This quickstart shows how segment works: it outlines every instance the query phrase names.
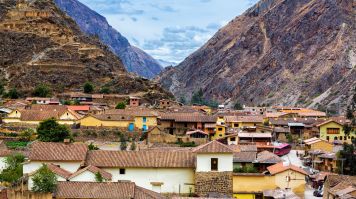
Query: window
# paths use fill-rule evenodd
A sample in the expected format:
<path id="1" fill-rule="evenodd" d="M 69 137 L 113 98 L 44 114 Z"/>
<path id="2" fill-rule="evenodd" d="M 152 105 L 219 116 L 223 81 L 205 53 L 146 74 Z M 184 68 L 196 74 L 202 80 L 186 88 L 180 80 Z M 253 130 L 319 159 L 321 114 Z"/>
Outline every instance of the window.
<path id="1" fill-rule="evenodd" d="M 336 136 L 335 135 L 334 140 L 338 140 L 338 137 Z"/>
<path id="2" fill-rule="evenodd" d="M 222 128 L 218 128 L 218 131 L 222 131 L 223 129 Z"/>
<path id="3" fill-rule="evenodd" d="M 146 122 L 147 120 L 147 118 L 145 117 L 143 117 L 143 122 Z"/>
<path id="4" fill-rule="evenodd" d="M 217 171 L 218 169 L 218 158 L 211 158 L 211 171 Z"/>
<path id="5" fill-rule="evenodd" d="M 342 140 L 344 138 L 341 136 L 339 136 L 339 140 Z"/>
<path id="6" fill-rule="evenodd" d="M 327 135 L 326 140 L 329 141 L 330 139 L 329 135 L 328 137 Z"/>
<path id="7" fill-rule="evenodd" d="M 120 174 L 125 174 L 125 169 L 122 169 L 122 167 L 119 171 Z"/>
<path id="8" fill-rule="evenodd" d="M 340 133 L 340 129 L 338 128 L 327 128 L 327 134 L 339 134 Z"/>
<path id="9" fill-rule="evenodd" d="M 344 140 L 347 140 L 347 136 L 344 136 Z"/>
<path id="10" fill-rule="evenodd" d="M 233 142 L 237 140 L 236 139 L 235 137 L 231 137 L 230 140 L 231 141 Z"/>

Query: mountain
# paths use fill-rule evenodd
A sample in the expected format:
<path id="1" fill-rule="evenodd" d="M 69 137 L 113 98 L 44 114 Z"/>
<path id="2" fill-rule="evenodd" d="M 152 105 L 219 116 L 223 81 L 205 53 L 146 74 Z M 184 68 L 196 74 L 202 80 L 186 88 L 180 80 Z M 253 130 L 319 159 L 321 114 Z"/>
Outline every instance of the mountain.
<path id="1" fill-rule="evenodd" d="M 161 85 L 170 90 L 178 99 L 181 95 L 189 99 L 193 92 L 202 89 L 206 99 L 212 99 L 231 104 L 237 102 L 248 105 L 290 105 L 316 107 L 340 110 L 351 100 L 352 89 L 356 84 L 356 75 L 355 20 L 354 15 L 355 1 L 349 0 L 262 0 L 222 28 L 203 46 L 188 57 L 176 67 L 171 67 L 165 70 L 157 79 Z"/>
<path id="2" fill-rule="evenodd" d="M 26 95 L 32 92 L 33 88 L 40 84 L 45 84 L 50 85 L 55 92 L 71 91 L 81 89 L 83 84 L 87 81 L 94 82 L 97 91 L 104 86 L 110 88 L 112 92 L 120 94 L 139 94 L 153 98 L 161 96 L 166 97 L 171 96 L 156 84 L 148 80 L 127 72 L 123 64 L 119 58 L 111 52 L 109 48 L 101 43 L 97 38 L 88 36 L 83 33 L 74 21 L 63 12 L 50 0 L 45 1 L 41 0 L 27 2 L 23 1 L 3 0 L 0 5 L 0 80 L 6 82 L 7 88 L 16 88 Z"/>
<path id="3" fill-rule="evenodd" d="M 152 78 L 158 74 L 162 69 L 159 63 L 153 58 L 142 50 L 131 45 L 130 44 L 127 39 L 123 36 L 116 30 L 108 24 L 106 18 L 97 13 L 78 1 L 76 0 L 54 0 L 58 7 L 61 9 L 77 22 L 81 30 L 90 36 L 96 36 L 113 51 L 116 55 L 120 57 L 124 64 L 126 68 L 129 72 L 133 72 L 143 77 Z"/>
<path id="4" fill-rule="evenodd" d="M 175 66 L 178 64 L 176 62 L 172 62 L 163 60 L 161 59 L 156 60 L 158 61 L 163 68 L 165 68 L 171 66 Z"/>

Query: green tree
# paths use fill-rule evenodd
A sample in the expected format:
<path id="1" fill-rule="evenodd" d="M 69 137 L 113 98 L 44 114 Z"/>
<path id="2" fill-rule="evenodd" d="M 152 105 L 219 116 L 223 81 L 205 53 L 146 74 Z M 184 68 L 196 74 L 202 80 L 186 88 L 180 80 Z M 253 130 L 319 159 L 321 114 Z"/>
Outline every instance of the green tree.
<path id="1" fill-rule="evenodd" d="M 52 118 L 50 119 L 44 120 L 44 121 L 40 123 L 37 129 L 38 137 L 39 140 L 45 142 L 63 142 L 64 139 L 66 139 L 70 138 L 70 132 L 68 128 L 64 125 L 59 124 L 54 118 Z"/>
<path id="2" fill-rule="evenodd" d="M 50 87 L 45 84 L 41 84 L 37 86 L 36 87 L 33 92 L 33 95 L 37 97 L 50 97 L 52 95 L 52 91 L 51 91 Z"/>
<path id="3" fill-rule="evenodd" d="M 127 144 L 126 139 L 124 135 L 123 135 L 121 136 L 120 137 L 120 148 L 122 151 L 126 151 L 127 147 Z"/>
<path id="4" fill-rule="evenodd" d="M 354 118 L 353 111 L 351 108 L 351 106 L 348 106 L 347 109 L 346 114 L 346 118 L 350 120 L 352 120 Z"/>
<path id="5" fill-rule="evenodd" d="M 22 163 L 24 162 L 25 158 L 22 154 L 12 154 L 14 155 L 7 156 L 5 160 L 5 162 L 6 168 L 1 172 L 0 177 L 0 181 L 3 182 L 13 183 L 17 181 L 18 179 L 22 177 L 23 173 Z"/>
<path id="6" fill-rule="evenodd" d="M 91 142 L 88 146 L 88 149 L 91 150 L 98 150 L 99 148 L 92 143 Z"/>
<path id="7" fill-rule="evenodd" d="M 35 133 L 35 131 L 33 129 L 29 128 L 26 129 L 20 133 L 20 135 L 21 139 L 27 141 L 31 141 L 32 137 Z"/>
<path id="8" fill-rule="evenodd" d="M 119 102 L 116 106 L 115 108 L 118 109 L 125 109 L 126 107 L 126 106 L 125 102 Z"/>
<path id="9" fill-rule="evenodd" d="M 94 85 L 90 82 L 86 82 L 83 87 L 84 93 L 92 93 L 94 90 Z"/>
<path id="10" fill-rule="evenodd" d="M 183 104 L 187 104 L 186 98 L 183 96 L 182 95 L 179 99 L 179 102 Z"/>
<path id="11" fill-rule="evenodd" d="M 100 93 L 104 94 L 108 94 L 112 92 L 111 91 L 109 87 L 104 86 L 104 88 L 103 86 L 100 90 Z"/>
<path id="12" fill-rule="evenodd" d="M 100 172 L 96 172 L 98 173 L 95 173 L 95 178 L 96 182 L 103 182 L 104 180 L 104 179 Z"/>
<path id="13" fill-rule="evenodd" d="M 4 94 L 5 92 L 5 87 L 3 82 L 1 80 L 0 83 L 0 96 Z"/>
<path id="14" fill-rule="evenodd" d="M 48 193 L 52 193 L 55 191 L 57 182 L 57 179 L 54 173 L 49 169 L 47 165 L 43 164 L 41 168 L 36 172 L 32 179 L 33 181 L 33 185 L 32 190 L 33 192 Z"/>
<path id="15" fill-rule="evenodd" d="M 6 97 L 13 99 L 17 99 L 21 96 L 20 95 L 16 88 L 11 88 L 13 89 L 10 89 L 6 95 Z"/>
<path id="16" fill-rule="evenodd" d="M 338 171 L 346 175 L 356 175 L 356 168 L 354 164 L 356 163 L 356 157 L 355 153 L 356 149 L 356 139 L 353 139 L 351 144 L 344 143 L 343 148 L 343 150 L 339 151 L 337 154 L 338 160 L 339 160 L 337 165 L 338 167 Z"/>
<path id="17" fill-rule="evenodd" d="M 130 150 L 133 151 L 137 150 L 136 149 L 136 144 L 134 140 L 131 142 Z"/>
<path id="18" fill-rule="evenodd" d="M 238 102 L 237 101 L 234 105 L 234 109 L 237 110 L 243 110 L 243 106 Z"/>
<path id="19" fill-rule="evenodd" d="M 191 104 L 200 104 L 200 105 L 204 104 L 204 100 L 203 96 L 204 94 L 202 89 L 199 89 L 199 91 L 195 92 L 192 97 L 191 100 Z"/>

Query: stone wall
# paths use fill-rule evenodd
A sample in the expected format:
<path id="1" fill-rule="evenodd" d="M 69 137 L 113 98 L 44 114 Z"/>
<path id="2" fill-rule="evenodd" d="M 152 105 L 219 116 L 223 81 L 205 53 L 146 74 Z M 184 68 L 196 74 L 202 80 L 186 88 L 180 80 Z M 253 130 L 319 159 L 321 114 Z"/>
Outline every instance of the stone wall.
<path id="1" fill-rule="evenodd" d="M 195 193 L 201 197 L 205 197 L 214 195 L 228 197 L 232 197 L 233 193 L 233 177 L 232 172 L 196 172 L 195 177 Z"/>

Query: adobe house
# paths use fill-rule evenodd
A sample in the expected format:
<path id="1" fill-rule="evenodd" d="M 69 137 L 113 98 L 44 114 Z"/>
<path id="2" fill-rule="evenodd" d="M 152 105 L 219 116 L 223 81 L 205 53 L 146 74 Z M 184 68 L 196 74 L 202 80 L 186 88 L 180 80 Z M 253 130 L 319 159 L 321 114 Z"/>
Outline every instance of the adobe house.
<path id="1" fill-rule="evenodd" d="M 140 105 L 140 98 L 138 97 L 134 97 L 130 96 L 129 101 L 129 105 L 132 107 L 136 107 Z"/>

